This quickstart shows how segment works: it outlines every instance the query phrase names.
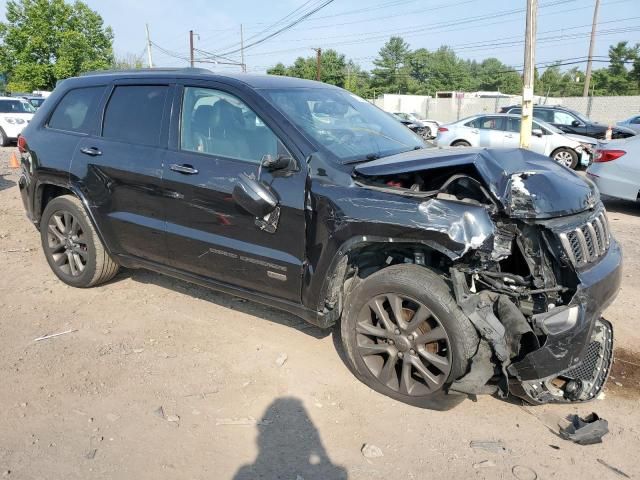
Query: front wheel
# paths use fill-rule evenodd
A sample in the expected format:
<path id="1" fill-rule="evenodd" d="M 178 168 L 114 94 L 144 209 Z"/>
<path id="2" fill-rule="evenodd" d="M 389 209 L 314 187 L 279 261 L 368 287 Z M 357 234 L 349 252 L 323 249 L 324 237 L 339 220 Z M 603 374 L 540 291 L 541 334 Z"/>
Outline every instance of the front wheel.
<path id="1" fill-rule="evenodd" d="M 553 160 L 571 169 L 575 169 L 578 163 L 578 157 L 577 152 L 569 148 L 559 148 L 553 152 L 551 156 Z"/>
<path id="2" fill-rule="evenodd" d="M 479 339 L 473 326 L 457 305 L 449 288 L 439 275 L 425 267 L 414 265 L 395 265 L 376 272 L 359 283 L 350 294 L 342 318 L 341 331 L 342 341 L 351 368 L 359 379 L 373 389 L 397 400 L 420 407 L 435 408 L 450 384 L 466 372 L 470 359 L 476 351 Z"/>
<path id="3" fill-rule="evenodd" d="M 62 281 L 71 286 L 84 288 L 94 286 L 107 281 L 114 277 L 119 268 L 105 249 L 81 203 L 77 197 L 69 195 L 65 195 L 55 198 L 48 203 L 42 215 L 40 226 L 42 246 L 48 263 L 53 271 Z"/>

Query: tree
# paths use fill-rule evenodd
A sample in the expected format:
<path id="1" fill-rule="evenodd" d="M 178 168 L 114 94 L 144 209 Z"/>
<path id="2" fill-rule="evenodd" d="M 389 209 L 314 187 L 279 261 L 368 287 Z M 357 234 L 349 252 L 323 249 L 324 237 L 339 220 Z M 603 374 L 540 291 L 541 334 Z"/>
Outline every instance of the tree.
<path id="1" fill-rule="evenodd" d="M 345 78 L 347 63 L 344 55 L 339 53 L 331 49 L 321 52 L 321 81 L 326 83 L 343 87 L 345 86 Z M 283 75 L 307 79 L 316 79 L 317 65 L 317 60 L 316 56 L 310 56 L 308 57 L 298 57 L 291 66 L 288 67 L 281 63 L 276 64 L 275 66 L 267 70 L 267 74 Z"/>
<path id="2" fill-rule="evenodd" d="M 77 75 L 83 72 L 108 68 L 114 63 L 112 48 L 113 34 L 110 27 L 104 27 L 102 17 L 79 0 L 70 5 L 63 0 L 9 0 L 6 5 L 6 22 L 0 23 L 0 70 L 6 73 L 9 81 L 8 86 L 10 90 L 30 91 L 38 89 L 53 89 L 58 80 Z"/>
<path id="3" fill-rule="evenodd" d="M 487 58 L 478 65 L 477 72 L 473 77 L 474 89 L 486 91 L 497 91 L 508 94 L 518 94 L 522 93 L 522 81 L 518 72 L 509 67 L 496 58 Z"/>
<path id="4" fill-rule="evenodd" d="M 378 58 L 373 61 L 375 67 L 372 71 L 372 86 L 390 93 L 407 93 L 409 82 L 409 70 L 406 64 L 410 53 L 409 45 L 400 37 L 393 36 L 380 50 Z"/>

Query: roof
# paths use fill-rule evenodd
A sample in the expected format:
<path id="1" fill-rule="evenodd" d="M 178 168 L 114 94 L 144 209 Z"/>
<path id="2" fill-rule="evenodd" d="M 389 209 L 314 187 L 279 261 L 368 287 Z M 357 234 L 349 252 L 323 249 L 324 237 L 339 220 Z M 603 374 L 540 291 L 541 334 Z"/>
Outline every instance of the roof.
<path id="1" fill-rule="evenodd" d="M 149 69 L 123 70 L 100 71 L 90 72 L 78 78 L 86 79 L 107 78 L 110 80 L 114 77 L 127 78 L 162 78 L 166 77 L 216 80 L 237 83 L 243 83 L 257 89 L 264 88 L 337 88 L 330 85 L 315 81 L 283 76 L 259 74 L 235 73 L 217 73 L 206 69 L 198 68 L 153 68 Z"/>

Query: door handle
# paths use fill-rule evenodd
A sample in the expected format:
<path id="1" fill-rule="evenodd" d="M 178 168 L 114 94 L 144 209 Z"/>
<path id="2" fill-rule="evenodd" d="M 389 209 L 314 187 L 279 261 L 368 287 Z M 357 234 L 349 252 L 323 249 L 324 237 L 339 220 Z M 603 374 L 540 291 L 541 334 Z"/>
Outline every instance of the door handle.
<path id="1" fill-rule="evenodd" d="M 508 138 L 513 138 L 513 135 L 511 134 L 505 134 L 505 137 Z"/>
<path id="2" fill-rule="evenodd" d="M 475 129 L 471 131 L 473 132 L 471 133 L 478 134 L 479 132 L 479 130 Z"/>
<path id="3" fill-rule="evenodd" d="M 171 170 L 179 173 L 186 174 L 197 174 L 198 170 L 192 166 L 187 164 L 181 165 L 175 164 L 171 164 L 170 167 Z"/>
<path id="4" fill-rule="evenodd" d="M 80 150 L 82 153 L 91 156 L 98 156 L 102 155 L 102 153 L 98 148 L 94 147 L 85 147 Z"/>

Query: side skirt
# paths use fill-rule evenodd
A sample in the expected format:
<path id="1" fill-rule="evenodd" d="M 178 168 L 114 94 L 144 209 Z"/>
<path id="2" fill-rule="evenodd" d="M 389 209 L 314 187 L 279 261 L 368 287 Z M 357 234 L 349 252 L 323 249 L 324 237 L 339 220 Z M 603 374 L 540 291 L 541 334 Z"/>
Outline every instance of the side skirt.
<path id="1" fill-rule="evenodd" d="M 163 274 L 208 288 L 239 297 L 285 311 L 301 318 L 311 324 L 323 329 L 330 328 L 333 323 L 330 316 L 317 311 L 312 310 L 299 303 L 295 303 L 267 295 L 251 290 L 212 280 L 202 276 L 189 273 L 184 271 L 129 255 L 118 255 L 117 260 L 119 264 L 127 268 L 144 268 L 158 273 Z"/>

